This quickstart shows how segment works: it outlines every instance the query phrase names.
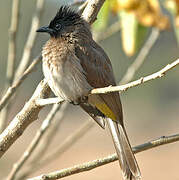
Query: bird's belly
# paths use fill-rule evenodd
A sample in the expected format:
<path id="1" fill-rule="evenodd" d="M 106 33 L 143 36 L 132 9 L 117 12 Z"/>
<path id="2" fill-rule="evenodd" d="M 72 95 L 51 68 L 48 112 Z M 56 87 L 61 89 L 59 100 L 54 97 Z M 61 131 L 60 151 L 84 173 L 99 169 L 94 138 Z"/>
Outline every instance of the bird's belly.
<path id="1" fill-rule="evenodd" d="M 86 79 L 83 73 L 78 70 L 80 69 L 76 69 L 76 67 L 66 64 L 67 65 L 63 66 L 57 68 L 52 66 L 48 67 L 46 62 L 44 62 L 43 65 L 43 71 L 45 78 L 47 81 L 51 89 L 55 95 L 63 99 L 68 101 L 72 101 L 77 102 L 79 98 L 80 98 L 87 95 L 92 88 L 91 87 L 86 80 Z"/>

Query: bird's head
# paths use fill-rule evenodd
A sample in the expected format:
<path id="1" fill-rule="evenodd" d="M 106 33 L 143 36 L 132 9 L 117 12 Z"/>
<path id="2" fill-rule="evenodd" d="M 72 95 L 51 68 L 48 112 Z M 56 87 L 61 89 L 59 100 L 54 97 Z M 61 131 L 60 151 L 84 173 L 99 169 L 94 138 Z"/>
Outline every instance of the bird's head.
<path id="1" fill-rule="evenodd" d="M 58 11 L 55 17 L 53 18 L 48 26 L 44 26 L 38 29 L 37 32 L 44 32 L 49 33 L 51 37 L 55 37 L 56 38 L 64 34 L 65 33 L 69 33 L 75 30 L 75 26 L 85 23 L 83 19 L 78 13 L 71 9 L 67 6 L 62 6 Z"/>

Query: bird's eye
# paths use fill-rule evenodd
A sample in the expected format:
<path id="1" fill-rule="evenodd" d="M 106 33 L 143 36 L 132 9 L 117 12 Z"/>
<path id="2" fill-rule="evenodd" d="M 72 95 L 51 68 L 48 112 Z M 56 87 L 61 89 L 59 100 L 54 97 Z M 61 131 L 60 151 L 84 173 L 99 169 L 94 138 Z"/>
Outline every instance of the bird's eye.
<path id="1" fill-rule="evenodd" d="M 60 30 L 61 29 L 61 25 L 60 24 L 56 24 L 55 27 L 56 30 Z"/>

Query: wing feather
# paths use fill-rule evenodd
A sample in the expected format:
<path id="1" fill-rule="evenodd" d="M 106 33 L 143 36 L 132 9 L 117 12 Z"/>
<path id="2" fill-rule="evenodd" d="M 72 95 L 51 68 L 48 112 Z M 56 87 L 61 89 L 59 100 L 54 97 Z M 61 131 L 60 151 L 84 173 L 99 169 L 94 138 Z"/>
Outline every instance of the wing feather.
<path id="1" fill-rule="evenodd" d="M 80 60 L 82 66 L 85 72 L 86 78 L 88 82 L 91 86 L 95 88 L 106 87 L 112 85 L 116 85 L 111 63 L 108 57 L 104 51 L 96 42 L 92 40 L 90 43 L 84 44 L 86 43 L 81 44 L 77 44 L 79 45 L 75 47 L 75 54 Z M 118 121 L 123 125 L 122 106 L 120 100 L 119 93 L 117 92 L 113 92 L 115 93 L 101 94 L 100 96 L 101 98 L 109 108 L 113 111 L 116 116 Z"/>

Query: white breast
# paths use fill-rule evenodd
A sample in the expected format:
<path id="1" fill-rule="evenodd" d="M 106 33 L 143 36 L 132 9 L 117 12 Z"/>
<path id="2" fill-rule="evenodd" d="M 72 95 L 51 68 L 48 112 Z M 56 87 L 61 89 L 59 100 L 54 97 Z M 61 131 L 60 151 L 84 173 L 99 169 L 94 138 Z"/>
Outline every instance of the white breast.
<path id="1" fill-rule="evenodd" d="M 85 73 L 78 59 L 74 57 L 73 59 L 67 59 L 64 63 L 59 65 L 59 62 L 57 68 L 57 63 L 56 65 L 55 63 L 56 67 L 51 64 L 49 65 L 47 64 L 47 60 L 43 59 L 43 72 L 46 79 L 51 89 L 54 93 L 55 95 L 60 97 L 64 99 L 65 100 L 71 101 L 75 101 L 80 97 L 87 95 L 92 88 L 88 83 L 86 79 Z"/>

